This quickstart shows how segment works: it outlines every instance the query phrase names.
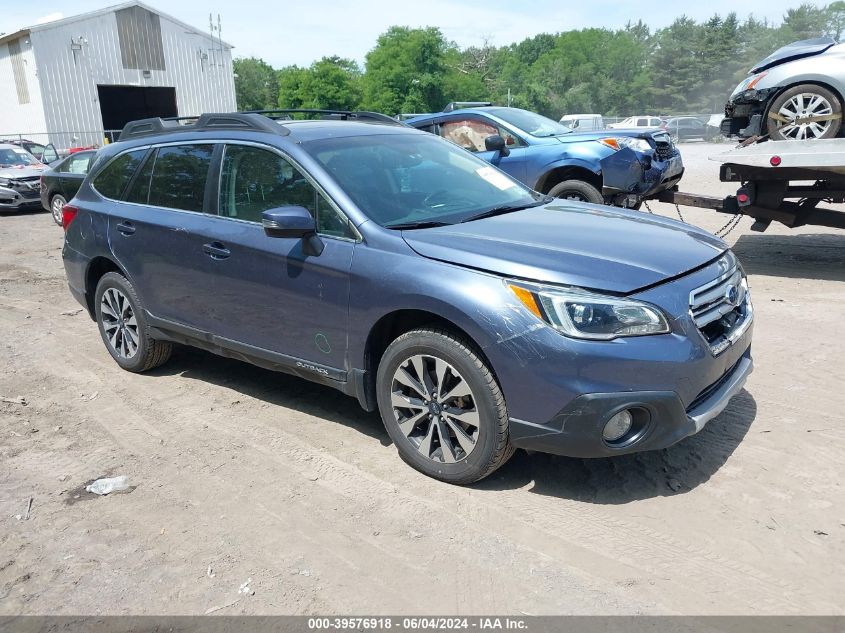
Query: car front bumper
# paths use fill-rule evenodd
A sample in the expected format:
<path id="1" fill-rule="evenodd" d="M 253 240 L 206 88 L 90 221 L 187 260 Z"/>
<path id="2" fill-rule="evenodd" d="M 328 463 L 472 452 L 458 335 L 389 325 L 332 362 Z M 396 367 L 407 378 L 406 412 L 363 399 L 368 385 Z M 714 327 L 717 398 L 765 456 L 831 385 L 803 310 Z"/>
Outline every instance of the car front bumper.
<path id="1" fill-rule="evenodd" d="M 35 190 L 30 194 L 30 191 L 23 194 L 13 189 L 6 187 L 0 187 L 0 210 L 20 210 L 41 209 L 42 205 L 39 191 Z"/>
<path id="2" fill-rule="evenodd" d="M 737 323 L 726 345 L 712 346 L 697 327 L 691 313 L 690 296 L 723 274 L 717 261 L 698 270 L 632 296 L 662 308 L 667 315 L 672 332 L 660 335 L 620 338 L 609 341 L 590 341 L 567 338 L 550 327 L 537 328 L 518 341 L 508 341 L 511 358 L 496 357 L 494 365 L 508 405 L 511 439 L 516 447 L 574 457 L 601 457 L 665 448 L 697 432 L 723 411 L 733 397 L 739 393 L 752 370 L 753 311 L 749 302 L 745 318 Z M 607 420 L 625 408 L 634 411 L 638 429 L 620 443 L 606 443 L 601 435 Z"/>
<path id="3" fill-rule="evenodd" d="M 761 135 L 764 127 L 763 117 L 770 101 L 780 91 L 779 87 L 748 90 L 738 93 L 732 97 L 725 107 L 725 117 L 721 123 L 720 131 L 724 136 L 746 138 Z"/>
<path id="4" fill-rule="evenodd" d="M 585 394 L 575 399 L 546 424 L 540 425 L 513 418 L 509 420 L 511 440 L 515 446 L 534 451 L 584 458 L 605 457 L 666 448 L 699 431 L 726 408 L 733 397 L 740 392 L 754 368 L 749 346 L 734 367 L 713 385 L 705 390 L 706 395 L 686 409 L 677 393 L 670 391 L 643 391 Z M 631 440 L 617 446 L 606 443 L 602 438 L 602 432 L 609 419 L 622 410 L 635 410 L 640 412 L 640 427 L 635 429 Z"/>
<path id="5" fill-rule="evenodd" d="M 661 192 L 676 186 L 682 178 L 684 171 L 683 161 L 679 151 L 672 146 L 670 155 L 662 158 L 655 154 L 636 152 L 627 147 L 604 158 L 601 163 L 603 182 L 603 195 L 612 202 L 624 206 L 635 206 L 631 204 L 625 204 L 625 200 L 639 201 L 655 197 Z"/>

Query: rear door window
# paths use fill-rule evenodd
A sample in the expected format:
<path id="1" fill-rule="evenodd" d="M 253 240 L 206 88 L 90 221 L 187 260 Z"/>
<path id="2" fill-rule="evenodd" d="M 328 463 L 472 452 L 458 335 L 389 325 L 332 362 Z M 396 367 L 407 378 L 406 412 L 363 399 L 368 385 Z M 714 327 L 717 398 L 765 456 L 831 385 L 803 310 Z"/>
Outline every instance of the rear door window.
<path id="1" fill-rule="evenodd" d="M 142 160 L 148 149 L 139 149 L 122 154 L 113 160 L 95 176 L 92 182 L 93 186 L 102 196 L 112 199 L 119 199 Z"/>
<path id="2" fill-rule="evenodd" d="M 155 206 L 188 211 L 199 212 L 204 211 L 204 199 L 208 174 L 214 148 L 214 144 L 192 144 L 179 146 L 166 146 L 158 148 L 152 168 L 148 204 Z"/>
<path id="3" fill-rule="evenodd" d="M 490 136 L 499 134 L 498 128 L 486 122 L 475 119 L 464 119 L 460 120 L 447 121 L 440 124 L 440 136 L 467 150 L 474 152 L 486 151 L 485 139 Z"/>
<path id="4" fill-rule="evenodd" d="M 63 164 L 61 171 L 65 173 L 78 174 L 87 174 L 92 154 L 80 154 L 82 155 L 75 154 L 70 156 Z"/>

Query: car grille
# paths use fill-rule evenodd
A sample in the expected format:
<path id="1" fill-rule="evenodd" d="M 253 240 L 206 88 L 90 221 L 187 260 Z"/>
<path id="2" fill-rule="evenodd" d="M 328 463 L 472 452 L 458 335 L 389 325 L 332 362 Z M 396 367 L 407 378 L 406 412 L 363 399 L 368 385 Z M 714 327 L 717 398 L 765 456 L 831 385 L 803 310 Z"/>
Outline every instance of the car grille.
<path id="1" fill-rule="evenodd" d="M 703 337 L 708 343 L 713 354 L 718 355 L 730 346 L 745 330 L 752 320 L 752 307 L 745 277 L 733 254 L 729 253 L 719 261 L 720 267 L 727 270 L 715 280 L 690 292 L 690 313 L 696 326 Z"/>
<path id="2" fill-rule="evenodd" d="M 24 199 L 32 199 L 40 197 L 40 188 L 39 184 L 40 180 L 40 176 L 28 177 L 18 178 L 10 180 L 10 188 L 14 190 Z"/>
<path id="3" fill-rule="evenodd" d="M 655 153 L 659 160 L 664 161 L 670 158 L 673 152 L 673 146 L 669 135 L 664 133 L 665 134 L 657 134 L 653 136 L 656 145 L 656 149 Z"/>

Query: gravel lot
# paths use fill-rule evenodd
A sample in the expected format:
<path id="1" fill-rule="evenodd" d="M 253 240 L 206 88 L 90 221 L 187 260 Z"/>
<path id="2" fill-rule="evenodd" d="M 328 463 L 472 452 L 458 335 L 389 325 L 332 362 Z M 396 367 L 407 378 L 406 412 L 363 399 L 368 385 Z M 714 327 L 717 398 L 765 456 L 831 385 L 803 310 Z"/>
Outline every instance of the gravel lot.
<path id="1" fill-rule="evenodd" d="M 96 328 L 67 292 L 61 258 L 62 233 L 46 213 L 0 217 L 0 483 L 0 614 L 287 614 L 522 613 L 843 614 L 845 554 L 845 395 L 842 359 L 845 345 L 845 232 L 808 227 L 753 233 L 746 218 L 728 237 L 750 275 L 757 317 L 754 346 L 756 371 L 726 411 L 699 434 L 667 450 L 612 459 L 583 460 L 519 453 L 490 479 L 468 489 L 441 484 L 416 473 L 399 460 L 378 417 L 333 390 L 191 349 L 179 349 L 167 366 L 143 376 L 122 372 L 105 351 Z M 686 144 L 684 190 L 710 194 L 730 193 L 731 186 L 718 183 L 718 164 L 705 159 L 728 146 Z M 127 494 L 96 497 L 83 491 L 86 483 L 100 476 L 126 474 L 134 488 Z M 715 231 L 730 218 L 713 212 L 683 209 L 685 220 Z M 674 208 L 653 203 L 653 211 L 674 217 Z"/>

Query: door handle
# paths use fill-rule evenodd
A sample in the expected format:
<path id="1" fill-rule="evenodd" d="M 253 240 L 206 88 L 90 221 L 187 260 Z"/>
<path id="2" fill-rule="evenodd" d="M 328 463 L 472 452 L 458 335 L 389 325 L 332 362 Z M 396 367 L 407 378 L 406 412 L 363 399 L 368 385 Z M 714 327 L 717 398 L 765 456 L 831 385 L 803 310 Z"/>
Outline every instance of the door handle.
<path id="1" fill-rule="evenodd" d="M 221 242 L 215 241 L 216 242 L 208 243 L 203 245 L 203 252 L 209 255 L 213 259 L 219 260 L 228 258 L 232 253 Z"/>
<path id="2" fill-rule="evenodd" d="M 134 225 L 130 221 L 125 221 L 118 224 L 117 228 L 120 233 L 127 236 L 134 234 L 136 230 Z"/>

